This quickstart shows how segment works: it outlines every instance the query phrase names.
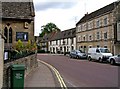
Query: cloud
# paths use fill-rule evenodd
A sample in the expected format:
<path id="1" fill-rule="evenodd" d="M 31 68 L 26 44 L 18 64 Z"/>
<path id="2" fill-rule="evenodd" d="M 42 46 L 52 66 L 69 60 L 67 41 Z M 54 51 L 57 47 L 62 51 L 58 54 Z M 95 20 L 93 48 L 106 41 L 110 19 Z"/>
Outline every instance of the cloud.
<path id="1" fill-rule="evenodd" d="M 55 1 L 49 2 L 51 1 L 47 2 L 49 1 L 45 2 L 41 2 L 43 1 L 35 3 L 34 2 L 35 6 L 35 10 L 37 11 L 41 11 L 45 10 L 43 11 L 50 9 L 68 9 L 73 7 L 78 3 L 75 1 L 71 1 L 67 2 L 66 0 L 66 2 L 60 1 Z"/>

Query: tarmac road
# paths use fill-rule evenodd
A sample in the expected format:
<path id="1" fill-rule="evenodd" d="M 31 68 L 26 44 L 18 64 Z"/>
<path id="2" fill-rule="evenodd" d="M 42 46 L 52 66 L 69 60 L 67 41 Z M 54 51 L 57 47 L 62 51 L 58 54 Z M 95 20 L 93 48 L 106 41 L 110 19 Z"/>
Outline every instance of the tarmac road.
<path id="1" fill-rule="evenodd" d="M 91 89 L 93 89 L 93 87 L 99 88 L 100 87 L 103 87 L 106 89 L 110 88 L 111 89 L 116 89 L 117 86 L 118 88 L 119 83 L 120 83 L 118 78 L 119 78 L 120 73 L 119 75 L 118 71 L 119 73 L 120 66 L 114 66 L 106 63 L 90 62 L 84 59 L 82 60 L 72 59 L 66 56 L 60 55 L 52 55 L 42 54 L 38 54 L 38 59 L 39 59 L 47 63 L 48 63 L 54 67 L 59 71 L 63 78 L 66 83 L 67 86 L 70 87 L 77 87 L 75 88 L 79 87 L 83 88 L 87 87 L 89 89 L 91 86 Z M 101 89 L 103 88 L 100 88 Z"/>

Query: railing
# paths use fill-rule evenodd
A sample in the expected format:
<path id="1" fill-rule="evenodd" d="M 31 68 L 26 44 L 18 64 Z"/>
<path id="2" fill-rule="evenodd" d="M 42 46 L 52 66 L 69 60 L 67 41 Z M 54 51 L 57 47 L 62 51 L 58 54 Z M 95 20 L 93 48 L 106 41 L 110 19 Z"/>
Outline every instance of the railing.
<path id="1" fill-rule="evenodd" d="M 4 63 L 12 62 L 12 61 L 22 58 L 27 57 L 27 56 L 35 54 L 35 52 L 29 52 L 25 51 L 21 52 L 11 51 L 10 50 L 5 52 L 7 52 L 7 55 L 5 56 L 4 54 Z M 8 58 L 5 58 L 6 56 Z"/>

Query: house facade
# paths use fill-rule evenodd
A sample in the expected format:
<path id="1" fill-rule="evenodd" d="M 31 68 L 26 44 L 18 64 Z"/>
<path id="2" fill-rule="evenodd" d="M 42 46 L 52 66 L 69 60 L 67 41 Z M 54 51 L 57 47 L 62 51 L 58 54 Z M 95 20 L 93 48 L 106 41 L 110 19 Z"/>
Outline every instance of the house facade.
<path id="1" fill-rule="evenodd" d="M 74 28 L 72 28 L 70 29 L 56 33 L 49 42 L 48 45 L 49 43 L 49 51 L 52 53 L 64 53 L 72 51 L 70 50 L 75 50 L 76 48 L 76 29 Z"/>
<path id="2" fill-rule="evenodd" d="M 49 41 L 54 37 L 57 32 L 51 32 L 53 33 L 46 34 L 41 38 L 40 36 L 39 38 L 39 42 L 38 43 L 40 48 L 38 49 L 40 50 L 44 50 L 46 52 L 50 52 L 49 49 Z"/>
<path id="3" fill-rule="evenodd" d="M 117 29 L 116 24 L 117 22 L 115 21 L 116 17 L 116 9 L 117 11 L 116 6 L 120 3 L 118 2 L 114 2 L 104 7 L 89 14 L 87 14 L 81 19 L 80 20 L 76 25 L 76 39 L 77 49 L 79 49 L 87 53 L 88 49 L 88 48 L 95 47 L 104 47 L 109 49 L 113 54 L 117 54 L 120 53 L 120 44 L 118 43 L 116 43 L 116 37 L 115 37 L 117 33 L 116 34 Z"/>
<path id="4" fill-rule="evenodd" d="M 1 22 L 0 24 L 2 24 L 2 29 L 4 31 L 2 31 L 5 37 L 6 37 L 5 42 L 5 48 L 6 50 L 10 50 L 13 46 L 14 48 L 14 46 L 19 39 L 24 43 L 27 43 L 29 39 L 30 40 L 33 42 L 35 41 L 34 34 L 34 17 L 35 15 L 33 3 L 32 1 L 28 2 L 2 2 L 2 15 L 1 20 L 2 18 L 2 23 Z"/>

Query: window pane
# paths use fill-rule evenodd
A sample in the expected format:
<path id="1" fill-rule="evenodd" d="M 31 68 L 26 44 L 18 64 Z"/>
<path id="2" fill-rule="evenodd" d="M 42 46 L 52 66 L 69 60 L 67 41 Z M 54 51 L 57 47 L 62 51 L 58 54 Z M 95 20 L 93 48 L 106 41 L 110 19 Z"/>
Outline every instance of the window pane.
<path id="1" fill-rule="evenodd" d="M 12 28 L 10 26 L 9 33 L 9 43 L 12 43 Z"/>
<path id="2" fill-rule="evenodd" d="M 7 37 L 8 31 L 7 27 L 5 27 L 4 32 L 4 36 L 6 37 L 5 42 L 6 43 L 7 43 L 8 35 Z"/>

